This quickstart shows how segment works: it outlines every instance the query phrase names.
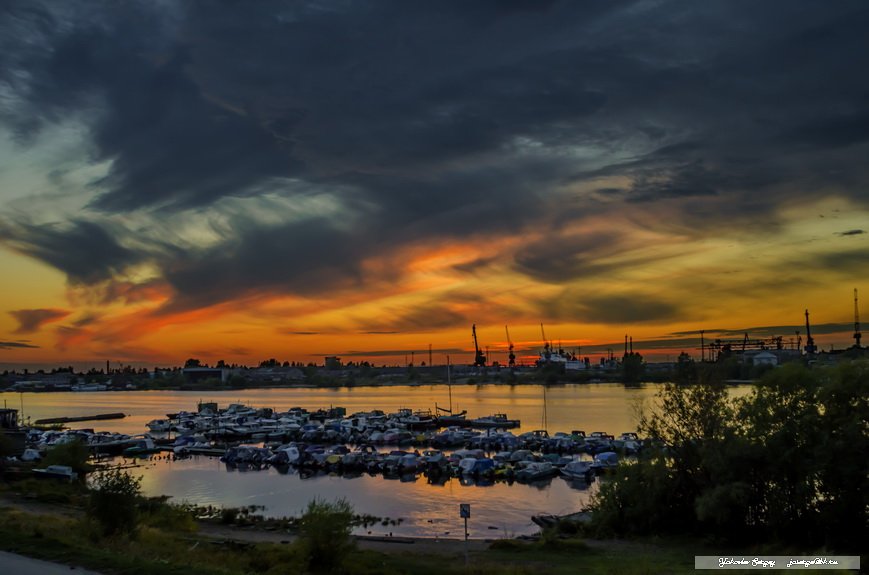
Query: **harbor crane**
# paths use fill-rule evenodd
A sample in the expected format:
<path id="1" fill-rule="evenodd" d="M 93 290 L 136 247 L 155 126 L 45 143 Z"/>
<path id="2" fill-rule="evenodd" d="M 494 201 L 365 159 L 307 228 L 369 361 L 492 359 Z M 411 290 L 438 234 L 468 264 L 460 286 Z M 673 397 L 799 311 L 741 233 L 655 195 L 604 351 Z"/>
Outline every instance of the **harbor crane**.
<path id="1" fill-rule="evenodd" d="M 857 288 L 854 288 L 854 333 L 855 347 L 860 349 L 861 345 L 861 339 L 862 335 L 860 329 L 859 319 L 858 304 L 858 292 Z"/>
<path id="2" fill-rule="evenodd" d="M 479 347 L 477 337 L 475 323 L 472 326 L 472 332 L 475 348 L 475 353 L 474 366 L 479 367 L 485 367 L 486 363 L 486 358 L 484 354 Z"/>
<path id="3" fill-rule="evenodd" d="M 551 357 L 551 347 L 545 335 L 544 327 L 542 322 L 540 325 L 541 329 L 541 333 L 543 341 L 544 351 L 544 359 L 548 362 Z"/>
<path id="4" fill-rule="evenodd" d="M 505 325 L 505 330 L 509 348 L 508 365 L 510 368 L 514 368 L 516 363 L 516 357 L 514 351 L 514 346 L 509 334 L 509 330 L 507 325 Z"/>
<path id="5" fill-rule="evenodd" d="M 809 316 L 809 312 L 807 308 L 805 311 L 806 326 L 806 330 L 807 334 L 806 341 L 805 352 L 808 354 L 813 354 L 817 351 L 817 347 L 815 345 L 814 340 L 811 335 L 810 329 Z"/>

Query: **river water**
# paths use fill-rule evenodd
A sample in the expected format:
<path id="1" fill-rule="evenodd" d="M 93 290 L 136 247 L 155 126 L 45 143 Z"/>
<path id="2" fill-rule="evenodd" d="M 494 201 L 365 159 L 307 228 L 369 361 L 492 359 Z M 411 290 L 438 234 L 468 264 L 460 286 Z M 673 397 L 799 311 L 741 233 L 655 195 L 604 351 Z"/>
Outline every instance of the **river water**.
<path id="1" fill-rule="evenodd" d="M 572 484 L 559 477 L 534 485 L 498 483 L 480 486 L 453 478 L 440 485 L 429 484 L 422 474 L 414 481 L 393 480 L 378 476 L 348 477 L 321 475 L 302 479 L 297 473 L 280 474 L 276 469 L 242 471 L 229 469 L 216 458 L 198 457 L 175 461 L 160 455 L 141 462 L 132 472 L 142 476 L 142 490 L 148 495 L 168 495 L 177 501 L 234 507 L 251 505 L 264 506 L 263 515 L 277 517 L 300 514 L 311 500 L 318 497 L 329 501 L 345 497 L 358 512 L 402 521 L 398 524 L 367 528 L 374 535 L 445 537 L 462 537 L 459 503 L 471 503 L 470 534 L 475 538 L 511 536 L 538 531 L 530 516 L 543 513 L 566 514 L 585 507 L 598 485 Z M 390 413 L 402 407 L 433 410 L 437 406 L 467 411 L 469 418 L 502 413 L 523 423 L 515 433 L 545 428 L 549 432 L 578 430 L 603 431 L 616 435 L 636 428 L 638 409 L 652 401 L 660 386 L 650 384 L 634 387 L 617 384 L 590 384 L 555 386 L 487 385 L 386 386 L 382 387 L 265 389 L 212 392 L 156 391 L 31 393 L 0 393 L 0 403 L 23 411 L 24 417 L 33 420 L 62 416 L 79 416 L 116 412 L 128 414 L 125 419 L 71 424 L 72 428 L 89 428 L 135 434 L 147 432 L 146 422 L 183 410 L 194 411 L 199 401 L 217 402 L 222 408 L 233 402 L 283 411 L 297 406 L 312 410 L 333 406 L 344 406 L 348 413 L 376 409 Z M 733 387 L 733 395 L 745 395 L 751 386 Z"/>

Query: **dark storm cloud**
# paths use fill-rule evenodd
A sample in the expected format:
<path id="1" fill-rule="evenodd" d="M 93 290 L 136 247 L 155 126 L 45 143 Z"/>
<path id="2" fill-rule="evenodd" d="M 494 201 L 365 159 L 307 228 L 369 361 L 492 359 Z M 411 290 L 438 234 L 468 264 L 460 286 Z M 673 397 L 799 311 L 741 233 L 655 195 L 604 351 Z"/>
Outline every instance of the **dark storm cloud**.
<path id="1" fill-rule="evenodd" d="M 619 236 L 615 233 L 598 233 L 581 235 L 565 238 L 553 235 L 537 242 L 526 245 L 514 255 L 515 268 L 521 272 L 542 281 L 559 283 L 584 276 L 590 276 L 604 271 L 611 266 L 602 261 L 602 256 L 610 255 L 619 242 Z"/>
<path id="2" fill-rule="evenodd" d="M 149 28 L 147 20 L 141 30 L 129 30 L 126 23 L 113 30 L 95 27 L 85 27 L 57 37 L 52 52 L 34 65 L 32 81 L 26 94 L 27 104 L 19 113 L 18 131 L 26 137 L 49 120 L 82 107 L 91 118 L 92 137 L 97 151 L 94 161 L 113 160 L 109 174 L 93 183 L 96 189 L 105 191 L 94 200 L 94 206 L 107 211 L 126 211 L 145 206 L 194 206 L 209 203 L 227 195 L 243 195 L 247 187 L 271 175 L 287 175 L 296 164 L 288 152 L 289 143 L 275 139 L 262 125 L 240 113 L 227 110 L 208 100 L 185 69 L 190 60 L 185 45 L 173 45 L 163 61 L 155 61 L 140 52 L 148 48 L 140 41 Z M 88 109 L 92 101 L 99 106 L 98 110 Z"/>
<path id="3" fill-rule="evenodd" d="M 54 309 L 43 309 L 25 309 L 10 311 L 9 313 L 19 324 L 18 328 L 13 332 L 19 334 L 36 332 L 44 325 L 62 319 L 72 313 L 68 310 Z"/>
<path id="4" fill-rule="evenodd" d="M 101 225 L 88 221 L 72 220 L 63 225 L 44 225 L 38 226 L 26 223 L 5 224 L 0 220 L 0 241 L 8 245 L 19 252 L 44 262 L 64 272 L 73 283 L 94 283 L 108 280 L 114 275 L 122 272 L 131 265 L 138 263 L 144 259 L 144 255 L 121 246 L 111 232 Z"/>
<path id="5" fill-rule="evenodd" d="M 363 279 L 360 259 L 370 246 L 364 237 L 354 236 L 335 227 L 325 218 L 297 223 L 292 223 L 277 227 L 258 227 L 250 221 L 235 239 L 229 239 L 210 249 L 165 263 L 165 280 L 178 294 L 163 311 L 176 311 L 199 307 L 205 307 L 238 298 L 254 297 L 263 291 L 274 293 L 283 292 L 311 295 L 339 291 L 360 285 Z"/>
<path id="6" fill-rule="evenodd" d="M 107 216 L 132 212 L 160 217 L 175 210 L 209 210 L 226 197 L 265 195 L 276 181 L 296 180 L 311 189 L 329 189 L 339 203 L 366 206 L 363 221 L 336 223 L 314 212 L 307 223 L 255 224 L 245 217 L 212 248 L 174 250 L 145 235 L 130 243 L 120 231 L 73 218 L 66 226 L 17 226 L 3 241 L 64 271 L 76 283 L 100 283 L 144 260 L 155 265 L 175 293 L 169 309 L 194 308 L 265 293 L 313 294 L 360 287 L 369 281 L 359 263 L 410 243 L 522 233 L 608 215 L 601 202 L 656 211 L 648 226 L 682 223 L 700 235 L 711 229 L 774 227 L 783 203 L 817 197 L 828 185 L 855 202 L 867 202 L 869 127 L 867 120 L 869 7 L 863 2 L 704 2 L 700 7 L 677 2 L 382 2 L 66 3 L 8 2 L 0 13 L 0 118 L 26 146 L 38 142 L 44 128 L 74 117 L 88 127 L 94 162 L 112 161 L 107 175 L 91 183 L 95 196 L 89 209 Z M 617 253 L 592 245 L 530 245 L 515 256 L 518 271 L 554 284 L 613 270 L 601 259 Z M 623 303 L 641 321 L 661 320 L 677 312 L 669 303 Z M 594 180 L 596 192 L 564 200 L 562 187 Z M 582 313 L 606 322 L 620 322 L 620 311 L 587 309 Z M 599 181 L 619 177 L 627 185 Z"/>

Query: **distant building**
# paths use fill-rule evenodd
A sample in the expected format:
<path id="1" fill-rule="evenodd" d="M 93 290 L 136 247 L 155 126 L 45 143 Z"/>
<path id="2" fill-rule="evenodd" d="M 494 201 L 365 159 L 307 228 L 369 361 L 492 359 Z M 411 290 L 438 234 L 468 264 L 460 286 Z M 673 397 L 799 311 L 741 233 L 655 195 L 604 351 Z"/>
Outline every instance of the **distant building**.
<path id="1" fill-rule="evenodd" d="M 342 367 L 342 363 L 340 357 L 334 356 L 326 356 L 324 363 L 326 370 L 340 370 Z"/>
<path id="2" fill-rule="evenodd" d="M 8 389 L 18 391 L 68 391 L 76 378 L 73 374 L 66 372 L 54 374 L 35 374 L 27 379 L 17 381 Z"/>
<path id="3" fill-rule="evenodd" d="M 257 383 L 264 383 L 268 382 L 277 383 L 291 381 L 300 381 L 304 379 L 305 375 L 300 369 L 293 367 L 285 367 L 280 366 L 276 367 L 263 367 L 249 370 L 243 374 L 252 382 Z"/>
<path id="4" fill-rule="evenodd" d="M 188 368 L 183 368 L 182 373 L 188 381 L 195 382 L 207 379 L 218 379 L 222 382 L 226 382 L 230 375 L 230 370 L 225 368 L 190 367 Z"/>
<path id="5" fill-rule="evenodd" d="M 761 352 L 754 354 L 751 360 L 753 366 L 777 366 L 779 363 L 779 358 L 775 354 L 768 351 L 761 351 Z"/>

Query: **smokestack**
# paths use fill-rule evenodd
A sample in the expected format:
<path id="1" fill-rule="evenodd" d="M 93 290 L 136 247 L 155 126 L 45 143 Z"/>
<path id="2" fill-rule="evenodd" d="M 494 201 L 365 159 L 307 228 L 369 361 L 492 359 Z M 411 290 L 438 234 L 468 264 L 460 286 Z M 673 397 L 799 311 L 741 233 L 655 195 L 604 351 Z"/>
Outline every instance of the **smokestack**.
<path id="1" fill-rule="evenodd" d="M 632 335 L 630 338 L 630 353 L 633 354 L 632 341 Z"/>

